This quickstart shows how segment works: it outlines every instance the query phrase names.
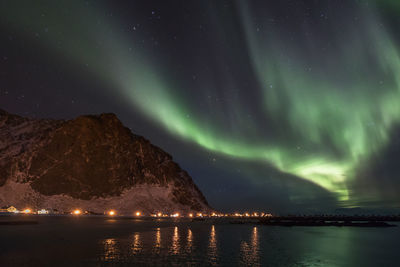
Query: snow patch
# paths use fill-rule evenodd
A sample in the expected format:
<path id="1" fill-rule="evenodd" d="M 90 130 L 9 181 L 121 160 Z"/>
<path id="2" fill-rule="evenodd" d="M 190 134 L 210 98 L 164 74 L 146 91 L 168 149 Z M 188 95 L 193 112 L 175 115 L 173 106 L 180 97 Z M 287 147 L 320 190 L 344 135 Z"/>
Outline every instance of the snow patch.
<path id="1" fill-rule="evenodd" d="M 192 212 L 189 207 L 176 203 L 172 199 L 172 194 L 173 184 L 166 187 L 155 185 L 139 185 L 133 188 L 126 190 L 119 196 L 103 198 L 94 198 L 90 200 L 83 200 L 64 195 L 45 196 L 38 193 L 32 189 L 29 183 L 19 183 L 9 180 L 4 186 L 0 187 L 0 206 L 12 205 L 19 209 L 24 209 L 28 207 L 34 209 L 56 209 L 61 212 L 69 212 L 78 208 L 85 211 L 90 211 L 98 213 L 104 213 L 111 209 L 116 211 L 121 215 L 132 215 L 137 211 L 147 214 L 160 212 L 171 213 L 179 212 L 184 213 Z"/>

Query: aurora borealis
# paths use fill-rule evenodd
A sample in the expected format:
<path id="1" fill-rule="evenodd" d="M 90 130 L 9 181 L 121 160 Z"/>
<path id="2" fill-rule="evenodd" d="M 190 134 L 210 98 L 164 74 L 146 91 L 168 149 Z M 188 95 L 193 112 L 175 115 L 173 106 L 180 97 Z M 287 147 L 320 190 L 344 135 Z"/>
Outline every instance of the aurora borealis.
<path id="1" fill-rule="evenodd" d="M 213 205 L 219 206 L 218 195 L 233 200 L 241 188 L 248 188 L 247 195 L 255 195 L 245 205 L 253 205 L 252 200 L 281 208 L 280 202 L 294 205 L 307 202 L 345 207 L 372 206 L 398 207 L 400 198 L 394 193 L 400 186 L 396 164 L 384 165 L 396 158 L 397 136 L 400 119 L 400 64 L 398 22 L 396 16 L 400 11 L 396 1 L 286 1 L 133 1 L 126 5 L 101 1 L 44 1 L 39 4 L 32 1 L 2 1 L 0 6 L 3 54 L 0 105 L 11 112 L 51 117 L 58 116 L 69 118 L 84 113 L 115 112 L 132 130 L 149 138 L 172 154 L 193 177 L 206 194 L 209 189 Z M 257 187 L 271 194 L 271 198 L 263 199 Z M 229 187 L 230 181 L 238 187 Z"/>

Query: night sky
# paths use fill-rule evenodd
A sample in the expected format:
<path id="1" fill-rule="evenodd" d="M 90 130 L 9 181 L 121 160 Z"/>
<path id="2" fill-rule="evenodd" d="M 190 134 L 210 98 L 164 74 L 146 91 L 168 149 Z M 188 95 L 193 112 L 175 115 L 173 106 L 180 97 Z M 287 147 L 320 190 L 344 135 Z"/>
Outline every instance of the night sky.
<path id="1" fill-rule="evenodd" d="M 70 119 L 83 114 L 114 113 L 135 133 L 144 136 L 171 154 L 183 169 L 187 170 L 214 208 L 227 210 L 260 209 L 276 212 L 308 212 L 329 211 L 339 207 L 361 207 L 371 209 L 394 209 L 400 207 L 400 19 L 400 0 L 346 0 L 214 1 L 28 1 L 0 1 L 0 108 L 24 116 L 43 118 Z"/>

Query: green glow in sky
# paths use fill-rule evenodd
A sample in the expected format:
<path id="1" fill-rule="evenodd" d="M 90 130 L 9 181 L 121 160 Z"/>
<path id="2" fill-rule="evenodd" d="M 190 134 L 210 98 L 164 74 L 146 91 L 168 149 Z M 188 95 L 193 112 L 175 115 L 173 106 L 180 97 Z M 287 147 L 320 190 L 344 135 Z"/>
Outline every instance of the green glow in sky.
<path id="1" fill-rule="evenodd" d="M 360 9 L 359 23 L 342 28 L 331 25 L 326 28 L 331 36 L 325 51 L 317 50 L 324 46 L 308 38 L 297 40 L 279 28 L 269 29 L 267 23 L 256 24 L 251 18 L 251 9 L 242 3 L 240 16 L 250 59 L 260 86 L 259 91 L 263 98 L 257 103 L 271 120 L 265 121 L 255 121 L 245 115 L 246 107 L 238 103 L 230 109 L 240 121 L 239 125 L 247 124 L 252 126 L 251 133 L 257 133 L 259 129 L 267 127 L 271 135 L 265 139 L 260 129 L 258 138 L 252 140 L 247 129 L 235 128 L 235 132 L 223 128 L 215 118 L 206 118 L 198 111 L 192 108 L 190 103 L 168 79 L 155 60 L 148 57 L 142 48 L 131 44 L 105 18 L 100 26 L 85 25 L 93 30 L 85 31 L 87 35 L 80 37 L 71 31 L 71 42 L 60 46 L 52 42 L 53 35 L 44 42 L 55 51 L 60 51 L 80 65 L 91 62 L 89 69 L 101 79 L 115 87 L 119 95 L 150 119 L 173 134 L 195 143 L 204 149 L 232 157 L 265 162 L 280 170 L 311 182 L 335 194 L 339 201 L 352 201 L 349 185 L 358 167 L 367 163 L 369 158 L 380 151 L 389 141 L 389 136 L 393 126 L 400 121 L 400 55 L 390 35 L 373 12 Z M 8 19 L 22 31 L 27 20 L 19 16 Z M 108 55 L 101 59 L 97 58 L 99 54 Z M 206 91 L 217 89 L 204 86 Z M 84 40 L 78 44 L 72 40 Z M 210 107 L 219 110 L 220 106 Z"/>
<path id="2" fill-rule="evenodd" d="M 274 116 L 290 131 L 291 144 L 298 143 L 296 149 L 281 142 L 267 140 L 256 144 L 249 142 L 244 130 L 241 138 L 231 138 L 227 132 L 217 126 L 203 123 L 192 115 L 188 118 L 184 115 L 192 113 L 183 101 L 178 101 L 170 87 L 156 77 L 146 78 L 142 81 L 126 80 L 120 81 L 125 93 L 139 109 L 173 133 L 196 143 L 206 149 L 231 156 L 252 160 L 266 160 L 280 170 L 310 181 L 328 190 L 337 194 L 338 200 L 349 200 L 349 193 L 347 185 L 359 165 L 365 163 L 371 155 L 378 152 L 387 144 L 392 126 L 400 120 L 399 100 L 400 78 L 400 58 L 398 52 L 389 35 L 380 24 L 379 20 L 370 14 L 363 16 L 363 28 L 361 32 L 355 27 L 349 27 L 340 37 L 345 39 L 340 46 L 325 54 L 325 59 L 309 60 L 309 68 L 304 67 L 305 58 L 297 57 L 296 44 L 283 44 L 279 42 L 279 34 L 257 35 L 256 26 L 248 22 L 248 14 L 244 14 L 243 18 L 248 44 L 258 78 L 263 87 L 265 112 Z M 282 49 L 289 49 L 289 53 L 283 53 Z M 310 68 L 318 68 L 313 73 Z"/>

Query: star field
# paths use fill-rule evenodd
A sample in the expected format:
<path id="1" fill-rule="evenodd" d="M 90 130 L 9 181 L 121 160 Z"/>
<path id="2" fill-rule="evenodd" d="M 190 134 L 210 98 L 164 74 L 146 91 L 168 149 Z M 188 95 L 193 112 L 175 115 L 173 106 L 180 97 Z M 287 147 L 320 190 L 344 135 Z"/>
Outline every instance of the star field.
<path id="1" fill-rule="evenodd" d="M 400 117 L 400 59 L 397 15 L 400 9 L 396 1 L 284 1 L 133 1 L 125 4 L 103 1 L 44 1 L 39 4 L 29 1 L 1 1 L 0 106 L 10 112 L 36 117 L 72 118 L 83 113 L 114 112 L 134 132 L 145 136 L 170 153 L 192 176 L 213 206 L 224 208 L 269 207 L 276 210 L 324 210 L 338 207 L 397 208 L 400 199 L 397 195 L 399 167 L 392 162 L 398 155 L 398 137 Z"/>

